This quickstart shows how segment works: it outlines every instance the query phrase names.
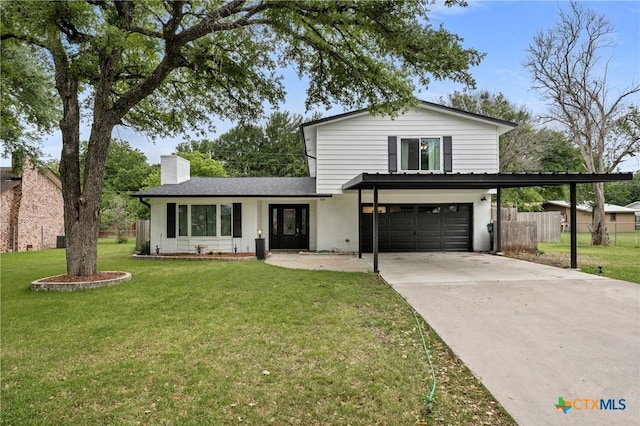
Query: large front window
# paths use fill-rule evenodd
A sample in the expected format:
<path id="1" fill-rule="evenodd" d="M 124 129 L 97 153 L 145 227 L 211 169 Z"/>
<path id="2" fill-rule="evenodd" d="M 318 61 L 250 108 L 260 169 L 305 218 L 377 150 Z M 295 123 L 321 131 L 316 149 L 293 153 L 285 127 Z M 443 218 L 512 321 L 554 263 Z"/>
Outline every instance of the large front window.
<path id="1" fill-rule="evenodd" d="M 232 205 L 220 205 L 220 220 L 221 224 L 220 235 L 223 236 L 231 236 L 232 230 Z"/>
<path id="2" fill-rule="evenodd" d="M 178 225 L 179 230 L 178 235 L 181 236 L 188 236 L 188 205 L 179 205 L 178 210 L 178 218 L 179 216 Z"/>
<path id="3" fill-rule="evenodd" d="M 191 236 L 216 236 L 216 205 L 191 205 Z"/>
<path id="4" fill-rule="evenodd" d="M 441 145 L 440 138 L 401 138 L 401 170 L 406 170 L 441 171 Z"/>

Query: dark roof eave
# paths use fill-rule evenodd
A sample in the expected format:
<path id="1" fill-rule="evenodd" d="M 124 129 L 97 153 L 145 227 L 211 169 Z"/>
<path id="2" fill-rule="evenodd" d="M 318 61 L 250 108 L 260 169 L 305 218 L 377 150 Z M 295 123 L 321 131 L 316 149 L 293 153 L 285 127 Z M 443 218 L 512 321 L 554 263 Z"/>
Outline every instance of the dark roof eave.
<path id="1" fill-rule="evenodd" d="M 537 186 L 553 186 L 578 183 L 609 182 L 613 181 L 632 180 L 634 174 L 630 173 L 547 173 L 535 174 L 531 173 L 511 174 L 501 173 L 471 174 L 374 174 L 362 173 L 343 185 L 342 190 L 369 189 L 377 188 L 382 189 L 477 189 L 507 188 Z"/>
<path id="2" fill-rule="evenodd" d="M 134 193 L 129 196 L 139 198 L 325 198 L 332 197 L 332 194 L 253 194 L 156 194 Z"/>
<path id="3" fill-rule="evenodd" d="M 430 102 L 422 100 L 418 100 L 417 106 L 425 106 L 445 112 L 468 117 L 483 121 L 490 122 L 497 125 L 514 128 L 517 127 L 517 123 L 469 112 L 464 110 Z M 322 118 L 304 123 L 301 124 L 301 129 L 310 126 L 321 124 L 346 118 L 367 112 L 367 107 L 362 109 L 354 110 L 331 116 Z"/>

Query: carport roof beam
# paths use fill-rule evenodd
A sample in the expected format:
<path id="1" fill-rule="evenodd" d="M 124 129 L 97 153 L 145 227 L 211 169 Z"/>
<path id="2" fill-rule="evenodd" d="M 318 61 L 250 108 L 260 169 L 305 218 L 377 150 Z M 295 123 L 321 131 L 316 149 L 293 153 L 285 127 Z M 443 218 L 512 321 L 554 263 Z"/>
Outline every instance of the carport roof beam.
<path id="1" fill-rule="evenodd" d="M 508 173 L 464 174 L 420 173 L 378 174 L 362 173 L 343 185 L 342 190 L 369 189 L 376 187 L 381 190 L 392 189 L 479 189 L 505 188 L 539 186 L 554 186 L 570 184 L 633 180 L 633 173 L 520 173 L 512 174 Z"/>

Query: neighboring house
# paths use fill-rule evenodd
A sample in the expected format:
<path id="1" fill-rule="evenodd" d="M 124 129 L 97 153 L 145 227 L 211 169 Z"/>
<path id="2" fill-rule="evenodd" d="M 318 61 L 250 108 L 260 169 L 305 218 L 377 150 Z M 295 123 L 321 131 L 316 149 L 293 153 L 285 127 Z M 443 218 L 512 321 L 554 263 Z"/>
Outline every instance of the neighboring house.
<path id="1" fill-rule="evenodd" d="M 635 201 L 625 206 L 626 208 L 630 208 L 636 210 L 635 215 L 636 229 L 640 229 L 640 201 Z"/>
<path id="2" fill-rule="evenodd" d="M 378 246 L 380 251 L 489 251 L 490 243 L 487 225 L 491 220 L 491 195 L 495 186 L 477 186 L 483 174 L 499 174 L 499 136 L 515 127 L 513 123 L 421 101 L 417 107 L 393 118 L 373 115 L 364 109 L 306 123 L 300 126 L 310 177 L 246 177 L 190 178 L 189 161 L 176 156 L 163 156 L 161 163 L 161 186 L 133 194 L 141 199 L 149 199 L 151 218 L 151 248 L 165 252 L 195 252 L 198 246 L 205 251 L 255 251 L 255 237 L 265 237 L 267 249 L 355 252 L 373 250 L 373 204 L 378 204 Z M 474 182 L 425 190 L 424 181 L 447 182 L 467 181 L 470 175 Z"/>
<path id="3" fill-rule="evenodd" d="M 58 176 L 49 169 L 37 170 L 28 160 L 23 168 L 21 175 L 14 174 L 12 168 L 0 167 L 1 191 L 0 236 L 0 252 L 34 250 L 56 247 L 57 236 L 64 234 L 63 202 L 62 195 L 61 182 Z"/>
<path id="4" fill-rule="evenodd" d="M 605 203 L 605 221 L 608 232 L 633 232 L 635 229 L 635 216 L 636 210 L 629 208 Z M 590 232 L 592 220 L 591 206 L 584 204 L 576 205 L 577 232 Z M 544 211 L 559 211 L 563 219 L 569 227 L 571 226 L 570 211 L 570 205 L 568 202 L 559 200 L 551 200 L 543 204 Z"/>

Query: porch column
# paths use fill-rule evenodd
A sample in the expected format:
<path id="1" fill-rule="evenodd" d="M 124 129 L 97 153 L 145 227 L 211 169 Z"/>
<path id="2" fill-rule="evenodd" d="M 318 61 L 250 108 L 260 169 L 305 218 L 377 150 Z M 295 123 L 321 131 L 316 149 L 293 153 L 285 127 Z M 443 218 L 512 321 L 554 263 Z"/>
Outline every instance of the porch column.
<path id="1" fill-rule="evenodd" d="M 577 222 L 576 199 L 576 184 L 571 182 L 570 187 L 570 263 L 571 263 L 570 267 L 573 269 L 577 269 Z"/>
<path id="2" fill-rule="evenodd" d="M 379 273 L 378 262 L 378 189 L 375 185 L 373 188 L 373 265 L 374 273 Z"/>
<path id="3" fill-rule="evenodd" d="M 358 188 L 358 218 L 357 222 L 358 226 L 358 258 L 362 258 L 362 239 L 361 226 L 362 204 L 362 192 L 361 188 Z"/>
<path id="4" fill-rule="evenodd" d="M 496 198 L 497 202 L 496 223 L 495 222 L 494 236 L 496 244 L 496 253 L 503 251 L 501 249 L 501 187 L 497 187 L 497 197 Z"/>

